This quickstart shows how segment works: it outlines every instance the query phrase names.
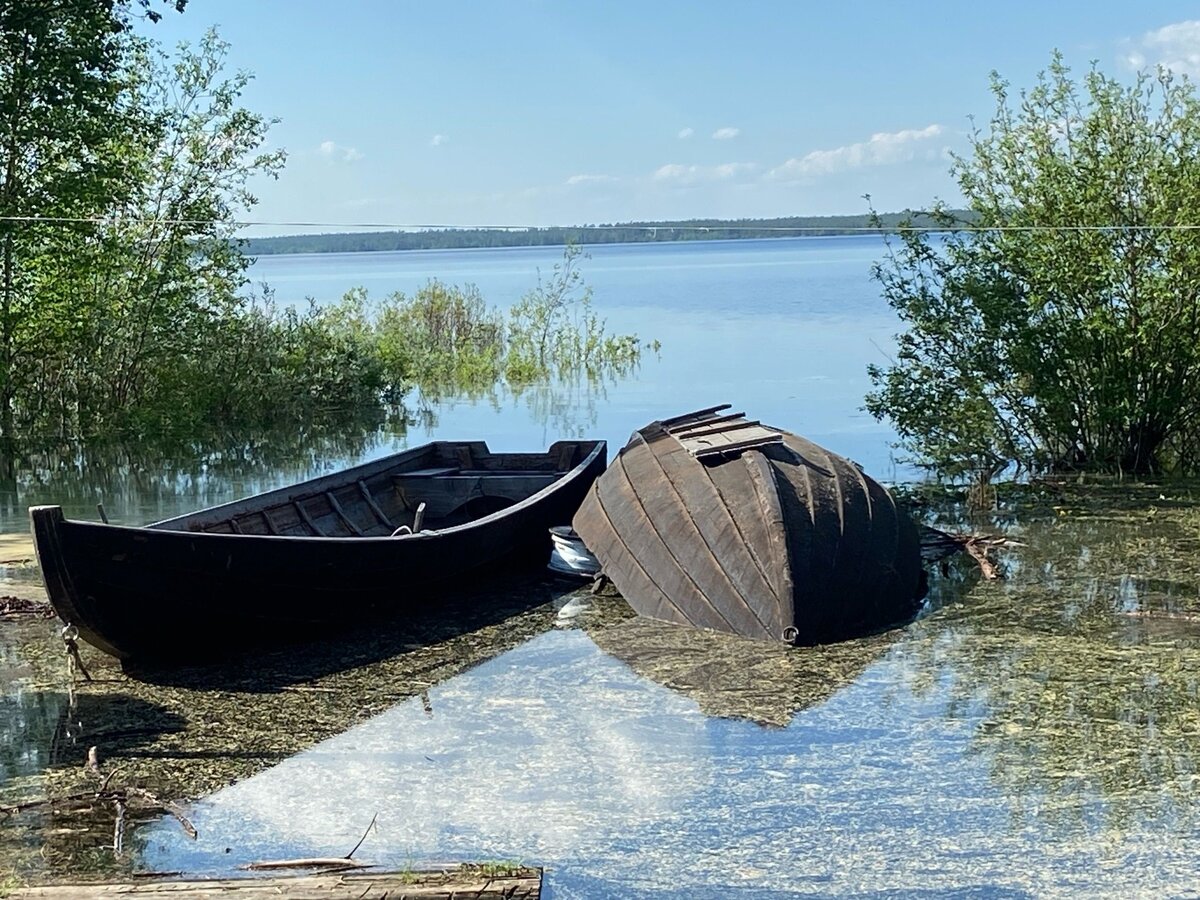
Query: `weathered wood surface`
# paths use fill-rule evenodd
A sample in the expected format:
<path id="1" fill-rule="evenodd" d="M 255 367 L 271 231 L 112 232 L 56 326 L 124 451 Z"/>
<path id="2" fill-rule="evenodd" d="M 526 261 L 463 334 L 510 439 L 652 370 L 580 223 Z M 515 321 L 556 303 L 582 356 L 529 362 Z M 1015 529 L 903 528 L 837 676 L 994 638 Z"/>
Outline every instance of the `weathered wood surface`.
<path id="1" fill-rule="evenodd" d="M 518 873 L 491 876 L 475 871 L 453 871 L 446 873 L 420 873 L 371 870 L 351 873 L 181 881 L 142 881 L 113 884 L 83 884 L 36 886 L 15 889 L 7 895 L 12 900 L 92 900 L 127 896 L 189 898 L 229 897 L 233 900 L 278 900 L 282 898 L 319 898 L 323 900 L 437 900 L 535 900 L 541 896 L 541 869 L 526 869 Z"/>
<path id="2" fill-rule="evenodd" d="M 609 577 L 638 613 L 672 622 L 768 640 L 810 644 L 845 638 L 893 624 L 914 613 L 919 599 L 921 577 L 916 527 L 885 490 L 852 463 L 798 436 L 744 420 L 741 415 L 718 415 L 724 406 L 647 426 L 636 433 L 589 493 L 572 523 Z M 699 448 L 692 443 L 716 437 L 729 439 L 722 447 Z"/>
<path id="3" fill-rule="evenodd" d="M 492 454 L 484 442 L 437 442 L 307 482 L 143 527 L 127 527 L 66 519 L 60 507 L 33 507 L 30 512 L 48 595 L 60 617 L 79 628 L 82 638 L 118 658 L 183 662 L 227 652 L 238 644 L 260 646 L 378 614 L 419 613 L 447 584 L 528 564 L 544 565 L 550 551 L 549 527 L 567 523 L 607 460 L 603 441 L 559 441 L 543 453 Z M 412 533 L 393 535 L 404 526 Z"/>

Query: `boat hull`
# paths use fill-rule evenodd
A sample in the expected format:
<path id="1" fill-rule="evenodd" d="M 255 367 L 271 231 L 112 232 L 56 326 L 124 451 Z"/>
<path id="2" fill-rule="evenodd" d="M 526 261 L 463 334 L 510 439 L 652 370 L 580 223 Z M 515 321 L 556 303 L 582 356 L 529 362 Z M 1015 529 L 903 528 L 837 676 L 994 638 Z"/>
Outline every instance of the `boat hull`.
<path id="1" fill-rule="evenodd" d="M 436 592 L 456 582 L 543 560 L 549 551 L 548 527 L 568 521 L 605 464 L 604 442 L 596 442 L 582 460 L 548 486 L 507 507 L 462 524 L 412 534 L 332 537 L 279 534 L 215 533 L 199 529 L 228 512 L 201 513 L 149 527 L 130 527 L 66 519 L 60 507 L 34 507 L 30 511 L 38 559 L 50 599 L 63 621 L 76 626 L 85 640 L 120 659 L 189 659 L 219 655 L 237 646 L 269 644 L 282 638 L 348 624 L 365 617 L 420 611 L 437 602 Z M 340 480 L 323 479 L 322 494 L 333 495 L 339 484 L 355 484 L 360 471 L 348 470 Z M 256 516 L 253 499 L 229 505 L 246 522 Z"/>
<path id="2" fill-rule="evenodd" d="M 637 613 L 675 623 L 793 644 L 824 643 L 862 635 L 907 620 L 917 611 L 923 590 L 917 529 L 907 514 L 895 504 L 890 494 L 856 465 L 799 436 L 739 420 L 731 425 L 720 420 L 708 432 L 741 428 L 725 441 L 730 452 L 705 447 L 698 456 L 659 422 L 638 431 L 589 493 L 572 523 L 607 575 Z M 738 441 L 736 436 L 751 431 L 772 437 L 770 442 Z M 692 433 L 705 435 L 701 420 Z"/>

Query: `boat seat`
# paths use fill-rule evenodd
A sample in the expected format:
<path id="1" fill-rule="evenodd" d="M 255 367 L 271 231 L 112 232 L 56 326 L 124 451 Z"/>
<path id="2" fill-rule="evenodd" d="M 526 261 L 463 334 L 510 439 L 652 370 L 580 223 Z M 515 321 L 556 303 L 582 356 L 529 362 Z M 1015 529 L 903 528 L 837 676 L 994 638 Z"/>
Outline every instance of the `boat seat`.
<path id="1" fill-rule="evenodd" d="M 471 471 L 451 470 L 453 474 L 431 478 L 422 474 L 403 473 L 392 476 L 392 482 L 400 499 L 407 509 L 414 510 L 421 501 L 427 504 L 426 518 L 435 520 L 445 517 L 468 502 L 480 497 L 496 497 L 518 502 L 549 486 L 562 477 L 560 473 L 545 471 Z"/>

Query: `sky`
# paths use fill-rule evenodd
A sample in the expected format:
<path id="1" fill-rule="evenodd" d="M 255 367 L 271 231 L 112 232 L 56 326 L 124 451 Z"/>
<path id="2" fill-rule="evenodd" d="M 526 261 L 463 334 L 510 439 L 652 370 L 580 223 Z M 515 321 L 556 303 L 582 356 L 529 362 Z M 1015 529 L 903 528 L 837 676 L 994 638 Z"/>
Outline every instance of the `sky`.
<path id="1" fill-rule="evenodd" d="M 1200 77 L 1200 5 L 1162 0 L 1015 0 L 992 4 L 955 0 L 820 2 L 805 0 L 543 2 L 539 0 L 405 2 L 392 0 L 190 0 L 182 16 L 164 8 L 163 20 L 143 30 L 168 46 L 197 39 L 213 25 L 231 46 L 228 65 L 255 74 L 242 100 L 248 108 L 276 119 L 269 146 L 286 148 L 289 162 L 278 180 L 255 183 L 260 203 L 245 219 L 268 223 L 246 234 L 352 230 L 352 225 L 558 225 L 704 217 L 732 218 L 865 213 L 865 193 L 880 212 L 924 206 L 937 197 L 953 204 L 958 195 L 948 171 L 950 153 L 967 151 L 972 118 L 984 125 L 994 108 L 988 76 L 997 71 L 1017 89 L 1031 84 L 1057 48 L 1078 74 L 1092 64 L 1123 78 L 1158 63 Z"/>

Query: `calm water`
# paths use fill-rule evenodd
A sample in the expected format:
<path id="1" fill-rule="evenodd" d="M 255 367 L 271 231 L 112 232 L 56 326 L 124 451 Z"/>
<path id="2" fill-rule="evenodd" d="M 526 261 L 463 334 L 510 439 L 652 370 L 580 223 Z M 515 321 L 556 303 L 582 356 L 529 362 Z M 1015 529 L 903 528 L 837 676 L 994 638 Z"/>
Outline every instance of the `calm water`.
<path id="1" fill-rule="evenodd" d="M 925 615 L 905 630 L 829 648 L 789 651 L 637 620 L 591 624 L 588 612 L 560 617 L 560 626 L 241 783 L 217 792 L 191 807 L 201 839 L 189 842 L 168 818 L 140 832 L 141 863 L 151 869 L 217 873 L 256 859 L 343 855 L 377 812 L 379 824 L 358 854 L 362 859 L 402 866 L 485 858 L 544 863 L 551 897 L 902 896 L 1197 896 L 1200 868 L 1194 849 L 1200 837 L 1200 623 L 1179 611 L 1197 605 L 1196 531 L 1200 516 L 1193 501 L 1149 515 L 1158 495 L 1144 493 L 1134 514 L 1062 504 L 1059 511 L 1030 516 L 1016 529 L 1028 545 L 1010 561 L 1007 584 L 942 583 Z"/>
<path id="2" fill-rule="evenodd" d="M 613 330 L 662 341 L 660 357 L 647 356 L 638 376 L 609 388 L 590 409 L 568 398 L 560 421 L 546 422 L 526 403 L 503 396 L 496 409 L 486 404 L 459 404 L 439 412 L 438 434 L 485 434 L 498 445 L 515 449 L 536 440 L 552 440 L 572 425 L 621 444 L 641 424 L 673 413 L 729 401 L 757 418 L 801 432 L 887 477 L 893 469 L 888 444 L 893 432 L 861 412 L 869 362 L 884 362 L 898 324 L 870 277 L 870 267 L 885 249 L 878 236 L 597 246 L 579 267 L 594 290 L 594 304 Z M 476 285 L 490 302 L 508 308 L 562 257 L 558 247 L 483 250 L 261 257 L 251 274 L 274 286 L 279 302 L 331 301 L 356 284 L 379 296 L 397 290 L 411 293 L 432 278 Z"/>
<path id="3" fill-rule="evenodd" d="M 891 431 L 862 412 L 867 363 L 883 361 L 898 325 L 869 276 L 870 265 L 884 251 L 880 238 L 868 237 L 596 246 L 580 269 L 594 291 L 593 303 L 613 330 L 663 342 L 660 354 L 647 353 L 635 376 L 597 389 L 571 385 L 543 385 L 514 396 L 503 389 L 481 400 L 451 399 L 437 407 L 434 418 L 402 433 L 387 430 L 316 438 L 303 436 L 243 443 L 209 456 L 127 448 L 118 455 L 93 453 L 66 460 L 45 461 L 21 473 L 16 486 L 0 487 L 0 530 L 25 530 L 25 508 L 36 503 L 60 503 L 72 515 L 94 517 L 100 501 L 113 521 L 143 523 L 293 481 L 346 463 L 434 439 L 483 438 L 496 450 L 543 448 L 562 436 L 597 436 L 619 447 L 635 429 L 657 418 L 727 402 L 761 420 L 799 432 L 857 461 L 885 481 L 912 475 L 892 461 Z M 330 302 L 357 285 L 381 296 L 394 291 L 412 292 L 432 278 L 478 286 L 488 302 L 507 309 L 561 259 L 561 247 L 488 250 L 267 256 L 255 263 L 251 278 L 271 284 L 280 303 Z"/>

